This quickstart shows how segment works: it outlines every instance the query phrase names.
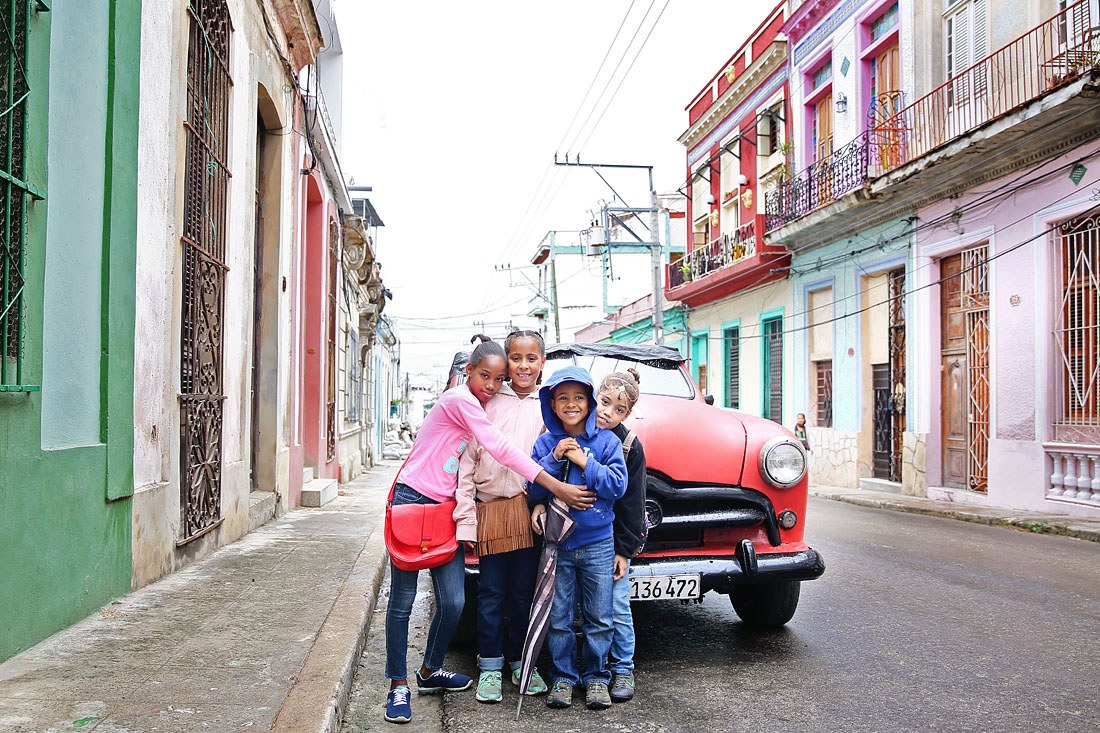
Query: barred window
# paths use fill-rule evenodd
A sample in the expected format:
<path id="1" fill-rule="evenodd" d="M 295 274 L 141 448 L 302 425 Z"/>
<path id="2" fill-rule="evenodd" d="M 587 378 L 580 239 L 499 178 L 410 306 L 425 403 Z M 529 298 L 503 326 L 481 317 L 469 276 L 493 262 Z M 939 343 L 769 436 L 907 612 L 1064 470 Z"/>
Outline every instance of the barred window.
<path id="1" fill-rule="evenodd" d="M 0 188 L 3 192 L 4 209 L 0 223 L 0 391 L 37 391 L 38 387 L 24 384 L 23 347 L 27 316 L 25 309 L 27 242 L 25 221 L 27 198 L 42 199 L 42 195 L 28 180 L 25 162 L 27 139 L 26 108 L 31 92 L 28 77 L 28 25 L 32 19 L 32 2 L 20 0 L 9 4 L 0 18 L 3 28 L 3 68 L 0 72 Z"/>
<path id="2" fill-rule="evenodd" d="M 1059 359 L 1056 369 L 1060 388 L 1060 405 L 1055 418 L 1056 438 L 1064 440 L 1096 440 L 1100 435 L 1100 320 L 1100 209 L 1095 209 L 1086 215 L 1064 223 L 1059 229 L 1057 266 L 1059 302 L 1054 332 Z"/>
<path id="3" fill-rule="evenodd" d="M 831 428 L 833 423 L 832 392 L 832 359 L 827 359 L 814 362 L 815 380 L 815 424 L 819 427 Z"/>
<path id="4" fill-rule="evenodd" d="M 348 328 L 347 335 L 346 371 L 347 369 L 346 390 L 345 419 L 349 422 L 357 422 L 360 418 L 362 396 L 360 367 L 358 360 L 360 346 L 358 330 L 354 326 Z"/>

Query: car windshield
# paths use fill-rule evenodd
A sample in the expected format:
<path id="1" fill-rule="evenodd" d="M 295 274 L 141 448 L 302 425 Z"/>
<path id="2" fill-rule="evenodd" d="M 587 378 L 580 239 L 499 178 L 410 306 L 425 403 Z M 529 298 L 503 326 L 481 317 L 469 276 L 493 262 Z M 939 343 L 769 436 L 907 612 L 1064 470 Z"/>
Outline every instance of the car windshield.
<path id="1" fill-rule="evenodd" d="M 597 387 L 607 374 L 617 371 L 624 371 L 628 367 L 632 367 L 638 371 L 641 379 L 640 387 L 643 394 L 677 397 L 690 399 L 694 397 L 694 388 L 681 368 L 663 369 L 632 361 L 616 359 L 603 356 L 586 356 L 582 355 L 550 359 L 546 361 L 543 373 L 544 383 L 555 371 L 572 364 L 583 367 L 590 373 Z"/>

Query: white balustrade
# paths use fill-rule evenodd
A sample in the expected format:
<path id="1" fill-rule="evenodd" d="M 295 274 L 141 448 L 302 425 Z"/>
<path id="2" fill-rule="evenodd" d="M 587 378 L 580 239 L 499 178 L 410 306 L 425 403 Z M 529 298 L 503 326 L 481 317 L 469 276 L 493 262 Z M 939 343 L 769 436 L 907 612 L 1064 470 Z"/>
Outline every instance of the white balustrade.
<path id="1" fill-rule="evenodd" d="M 1100 504 L 1100 446 L 1061 444 L 1048 445 L 1044 446 L 1050 459 L 1050 468 L 1049 481 L 1046 493 L 1047 498 L 1058 498 Z"/>

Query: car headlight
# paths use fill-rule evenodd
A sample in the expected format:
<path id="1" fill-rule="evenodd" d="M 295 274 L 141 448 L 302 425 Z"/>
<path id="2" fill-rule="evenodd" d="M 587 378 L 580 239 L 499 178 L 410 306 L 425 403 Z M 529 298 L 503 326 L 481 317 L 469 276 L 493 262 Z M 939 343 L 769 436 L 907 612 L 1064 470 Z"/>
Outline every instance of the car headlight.
<path id="1" fill-rule="evenodd" d="M 766 481 L 777 488 L 785 489 L 793 486 L 802 480 L 806 472 L 807 464 L 804 450 L 800 444 L 792 439 L 780 436 L 769 440 L 763 447 L 760 453 L 760 472 Z"/>

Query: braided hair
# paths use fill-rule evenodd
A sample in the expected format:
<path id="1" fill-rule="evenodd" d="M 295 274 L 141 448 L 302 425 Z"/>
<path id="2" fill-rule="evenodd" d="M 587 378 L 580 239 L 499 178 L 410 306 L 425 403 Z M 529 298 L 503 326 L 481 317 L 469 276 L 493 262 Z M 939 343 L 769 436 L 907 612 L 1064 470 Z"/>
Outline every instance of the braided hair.
<path id="1" fill-rule="evenodd" d="M 634 408 L 640 396 L 640 375 L 634 368 L 629 367 L 624 371 L 610 373 L 602 380 L 598 392 L 618 392 L 619 397 L 625 397 L 630 410 Z"/>

